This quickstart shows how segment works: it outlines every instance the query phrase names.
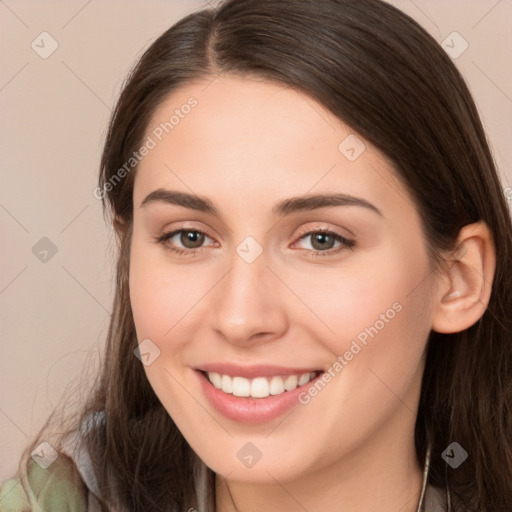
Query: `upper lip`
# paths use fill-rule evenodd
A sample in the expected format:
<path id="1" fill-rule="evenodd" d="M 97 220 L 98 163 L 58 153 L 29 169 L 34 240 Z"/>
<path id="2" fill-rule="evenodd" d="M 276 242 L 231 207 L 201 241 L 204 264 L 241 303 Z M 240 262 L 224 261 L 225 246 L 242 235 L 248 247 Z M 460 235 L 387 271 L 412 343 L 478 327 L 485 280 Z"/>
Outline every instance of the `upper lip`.
<path id="1" fill-rule="evenodd" d="M 298 375 L 318 371 L 323 371 L 318 368 L 305 367 L 295 368 L 273 365 L 262 364 L 242 366 L 228 363 L 208 363 L 195 368 L 198 370 L 208 372 L 213 372 L 225 375 L 234 376 L 238 376 L 250 379 L 257 377 L 267 377 L 279 375 Z"/>

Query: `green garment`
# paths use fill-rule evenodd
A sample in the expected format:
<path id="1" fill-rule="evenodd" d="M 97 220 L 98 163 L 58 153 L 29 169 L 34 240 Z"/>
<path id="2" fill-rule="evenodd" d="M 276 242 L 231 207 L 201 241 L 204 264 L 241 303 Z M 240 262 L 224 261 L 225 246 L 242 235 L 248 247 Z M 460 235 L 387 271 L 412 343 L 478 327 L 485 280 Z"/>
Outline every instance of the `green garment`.
<path id="1" fill-rule="evenodd" d="M 73 461 L 63 454 L 59 454 L 58 458 L 45 470 L 33 460 L 29 458 L 27 474 L 9 479 L 0 484 L 0 512 L 88 512 L 87 488 L 74 467 Z"/>
<path id="2" fill-rule="evenodd" d="M 12 478 L 0 484 L 0 512 L 99 512 L 100 508 L 96 496 L 99 492 L 93 475 L 91 462 L 84 447 L 74 450 L 71 445 L 66 453 L 59 452 L 57 459 L 45 470 L 35 460 L 29 459 L 27 472 L 20 478 Z M 424 499 L 416 512 L 446 512 L 449 508 L 449 492 L 426 484 L 429 465 L 429 453 L 425 464 L 423 482 L 425 489 Z M 207 466 L 201 461 L 198 472 L 198 481 L 196 491 L 199 505 L 198 512 L 205 512 L 212 509 L 206 504 L 207 486 Z"/>

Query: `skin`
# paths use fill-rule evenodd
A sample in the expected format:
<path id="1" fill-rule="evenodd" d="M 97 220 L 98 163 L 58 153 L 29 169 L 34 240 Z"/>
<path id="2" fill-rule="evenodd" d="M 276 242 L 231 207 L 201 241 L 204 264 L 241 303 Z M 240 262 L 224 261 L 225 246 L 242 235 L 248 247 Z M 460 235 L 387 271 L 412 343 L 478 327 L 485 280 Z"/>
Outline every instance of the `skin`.
<path id="1" fill-rule="evenodd" d="M 439 323 L 440 330 L 453 331 L 476 320 L 483 310 L 477 308 L 458 323 L 457 304 L 452 287 L 459 283 L 466 297 L 464 271 L 455 275 L 432 272 L 416 206 L 387 160 L 370 143 L 356 161 L 349 161 L 337 147 L 353 131 L 314 100 L 281 85 L 259 79 L 228 76 L 191 83 L 173 92 L 157 109 L 148 127 L 147 135 L 192 96 L 199 102 L 142 160 L 137 170 L 133 192 L 134 209 L 130 275 L 130 294 L 138 340 L 151 339 L 161 353 L 145 370 L 153 389 L 193 449 L 217 475 L 217 511 L 323 511 L 328 510 L 396 512 L 416 511 L 423 475 L 415 456 L 414 431 L 429 331 Z M 306 405 L 297 404 L 289 414 L 262 425 L 239 424 L 218 414 L 204 397 L 193 368 L 208 362 L 228 361 L 240 365 L 263 363 L 328 370 L 365 328 L 372 326 L 397 302 L 402 307 L 325 388 Z M 333 206 L 276 217 L 271 207 L 292 196 L 335 192 L 359 197 L 377 207 L 381 214 L 358 205 Z M 162 188 L 206 196 L 220 212 L 220 216 L 162 202 L 141 203 L 148 194 Z M 332 230 L 356 243 L 334 254 L 340 243 L 318 247 L 313 236 L 299 237 L 315 228 Z M 199 230 L 207 234 L 200 249 L 182 245 L 179 234 L 164 244 L 154 241 L 164 233 L 179 229 Z M 235 250 L 248 235 L 254 238 L 264 251 L 253 263 L 247 263 Z M 263 454 L 260 460 L 249 469 L 235 455 L 249 441 Z M 464 255 L 477 268 L 486 245 L 470 242 L 473 231 Z M 188 254 L 173 253 L 171 247 L 188 250 Z M 485 297 L 478 298 L 485 309 Z"/>

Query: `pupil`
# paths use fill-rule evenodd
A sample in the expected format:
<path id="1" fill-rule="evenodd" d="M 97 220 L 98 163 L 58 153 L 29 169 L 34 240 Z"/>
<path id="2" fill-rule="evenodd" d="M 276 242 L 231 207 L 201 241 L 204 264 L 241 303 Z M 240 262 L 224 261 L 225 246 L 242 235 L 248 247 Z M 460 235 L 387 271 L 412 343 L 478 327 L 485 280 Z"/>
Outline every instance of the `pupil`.
<path id="1" fill-rule="evenodd" d="M 314 242 L 313 245 L 318 244 L 320 248 L 324 248 L 328 245 L 330 249 L 332 244 L 333 239 L 327 234 L 316 234 L 314 238 Z M 331 242 L 331 244 L 328 243 Z"/>
<path id="2" fill-rule="evenodd" d="M 191 243 L 193 247 L 191 248 L 193 248 L 201 246 L 203 239 L 204 235 L 201 233 L 194 231 L 186 231 L 188 232 L 183 232 L 181 238 L 181 242 L 186 246 Z"/>

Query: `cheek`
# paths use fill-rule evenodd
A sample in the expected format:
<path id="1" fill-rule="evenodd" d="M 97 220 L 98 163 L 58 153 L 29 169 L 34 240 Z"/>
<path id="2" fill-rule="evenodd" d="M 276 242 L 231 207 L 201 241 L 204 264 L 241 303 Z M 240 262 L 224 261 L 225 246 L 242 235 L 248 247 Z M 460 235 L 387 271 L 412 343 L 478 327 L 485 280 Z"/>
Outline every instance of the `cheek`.
<path id="1" fill-rule="evenodd" d="M 151 354 L 158 354 L 150 364 L 144 366 L 144 371 L 155 393 L 179 426 L 188 432 L 187 426 L 194 423 L 193 416 L 200 412 L 193 409 L 193 404 L 183 386 L 187 379 L 184 350 L 190 338 L 186 335 L 190 329 L 187 313 L 206 291 L 197 288 L 199 281 L 191 276 L 185 266 L 178 269 L 165 262 L 165 253 L 149 246 L 134 233 L 131 252 L 129 285 L 130 289 L 130 300 L 138 341 L 151 340 Z"/>
<path id="2" fill-rule="evenodd" d="M 197 279 L 189 266 L 185 265 L 178 267 L 169 264 L 163 250 L 157 250 L 153 247 L 148 247 L 146 242 L 138 240 L 135 233 L 131 253 L 129 286 L 130 290 L 130 299 L 138 340 L 149 338 L 160 344 L 166 339 L 173 337 L 177 340 L 182 339 L 175 336 L 176 331 L 182 330 L 186 322 L 179 319 L 185 319 L 189 310 L 196 303 L 205 295 L 207 288 L 205 281 Z"/>
<path id="3" fill-rule="evenodd" d="M 418 362 L 430 331 L 432 303 L 430 290 L 431 282 L 428 260 L 422 249 L 405 250 L 397 244 L 387 251 L 381 251 L 377 256 L 371 255 L 353 259 L 353 264 L 331 270 L 321 275 L 319 271 L 310 275 L 306 279 L 295 277 L 297 285 L 296 291 L 316 317 L 307 325 L 313 338 L 323 332 L 322 341 L 333 355 L 333 361 L 340 355 L 346 354 L 346 359 L 354 368 L 373 365 L 377 367 L 385 365 L 391 368 Z"/>
<path id="4" fill-rule="evenodd" d="M 312 390 L 301 397 L 309 411 L 306 419 L 322 417 L 326 432 L 322 438 L 344 439 L 327 457 L 340 455 L 349 446 L 355 446 L 397 411 L 405 416 L 407 422 L 414 407 L 414 397 L 420 386 L 422 370 L 422 359 L 430 328 L 430 284 L 428 260 L 420 252 L 416 255 L 395 251 L 384 258 L 382 252 L 378 261 L 365 261 L 359 269 L 355 264 L 348 271 L 331 272 L 327 281 L 312 275 L 302 281 L 298 293 L 323 322 L 321 323 L 315 318 L 308 323 L 303 320 L 301 325 L 309 329 L 313 339 L 319 340 L 333 354 L 329 372 L 332 378 L 323 391 Z M 317 428 L 313 422 L 309 428 Z"/>

